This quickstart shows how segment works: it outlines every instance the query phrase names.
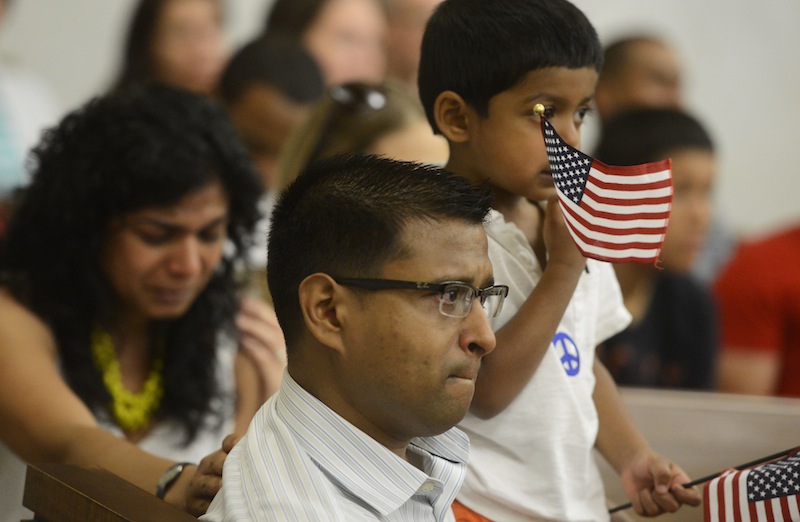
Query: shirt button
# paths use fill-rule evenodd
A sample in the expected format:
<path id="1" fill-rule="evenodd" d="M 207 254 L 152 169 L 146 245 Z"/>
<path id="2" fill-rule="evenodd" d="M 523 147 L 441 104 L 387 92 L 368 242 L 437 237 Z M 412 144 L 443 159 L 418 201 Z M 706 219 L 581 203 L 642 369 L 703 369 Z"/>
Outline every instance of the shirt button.
<path id="1" fill-rule="evenodd" d="M 435 483 L 428 481 L 426 481 L 421 485 L 420 490 L 424 492 L 428 492 L 432 491 L 435 487 Z"/>

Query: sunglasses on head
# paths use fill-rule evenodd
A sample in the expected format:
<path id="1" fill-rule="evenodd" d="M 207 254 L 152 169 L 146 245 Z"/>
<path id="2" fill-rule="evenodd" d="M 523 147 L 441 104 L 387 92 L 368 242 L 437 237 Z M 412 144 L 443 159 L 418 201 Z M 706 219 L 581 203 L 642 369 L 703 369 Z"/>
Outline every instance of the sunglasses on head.
<path id="1" fill-rule="evenodd" d="M 324 122 L 316 144 L 309 155 L 307 163 L 310 163 L 320 158 L 320 155 L 328 143 L 329 137 L 337 114 L 341 111 L 359 116 L 364 116 L 384 109 L 388 103 L 385 91 L 379 86 L 362 83 L 349 83 L 330 87 L 326 94 L 335 104 L 328 113 Z"/>

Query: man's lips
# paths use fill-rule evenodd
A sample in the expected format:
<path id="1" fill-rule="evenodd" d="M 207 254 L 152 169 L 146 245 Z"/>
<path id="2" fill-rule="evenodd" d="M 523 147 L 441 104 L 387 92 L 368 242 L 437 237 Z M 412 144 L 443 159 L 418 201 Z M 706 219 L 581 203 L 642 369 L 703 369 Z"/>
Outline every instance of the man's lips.
<path id="1" fill-rule="evenodd" d="M 448 378 L 455 379 L 460 379 L 472 381 L 474 382 L 478 375 L 479 365 L 478 366 L 466 368 L 459 369 L 451 374 Z"/>

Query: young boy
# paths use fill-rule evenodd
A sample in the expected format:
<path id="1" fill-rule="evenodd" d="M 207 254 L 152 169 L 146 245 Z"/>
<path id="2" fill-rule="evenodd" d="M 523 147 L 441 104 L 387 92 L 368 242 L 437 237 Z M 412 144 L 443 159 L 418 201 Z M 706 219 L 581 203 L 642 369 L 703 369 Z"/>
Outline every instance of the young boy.
<path id="1" fill-rule="evenodd" d="M 609 520 L 602 484 L 592 451 L 595 446 L 619 474 L 637 513 L 653 515 L 700 503 L 699 492 L 680 486 L 690 480 L 680 468 L 654 452 L 628 419 L 611 377 L 594 356 L 595 345 L 627 326 L 629 321 L 612 268 L 607 264 L 584 259 L 571 241 L 560 214 L 538 119 L 533 112 L 534 104 L 544 104 L 547 118 L 566 141 L 579 148 L 581 121 L 589 111 L 603 53 L 596 33 L 586 16 L 566 0 L 444 0 L 429 21 L 423 41 L 419 78 L 420 97 L 433 127 L 447 138 L 451 148 L 447 169 L 493 190 L 494 206 L 486 231 L 496 280 L 512 287 L 505 308 L 493 322 L 497 338 L 497 351 L 484 359 L 471 409 L 461 426 L 470 435 L 472 451 L 467 477 L 454 507 L 460 520 L 537 520 L 596 521 Z M 546 211 L 539 204 L 549 199 Z"/>

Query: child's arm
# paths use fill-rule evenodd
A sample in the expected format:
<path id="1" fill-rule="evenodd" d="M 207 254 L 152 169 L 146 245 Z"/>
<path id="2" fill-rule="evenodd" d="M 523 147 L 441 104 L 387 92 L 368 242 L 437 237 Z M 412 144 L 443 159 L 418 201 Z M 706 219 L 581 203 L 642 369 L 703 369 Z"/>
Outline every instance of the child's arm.
<path id="1" fill-rule="evenodd" d="M 593 397 L 599 419 L 599 428 L 596 447 L 611 465 L 620 475 L 625 492 L 639 515 L 655 516 L 664 512 L 676 512 L 682 504 L 697 506 L 701 501 L 701 494 L 694 488 L 685 488 L 681 486 L 691 481 L 681 468 L 653 450 L 632 422 L 625 409 L 613 379 L 603 365 L 595 359 L 594 370 L 596 381 Z"/>
<path id="2" fill-rule="evenodd" d="M 501 328 L 496 331 L 497 342 L 495 351 L 483 359 L 470 411 L 480 418 L 488 419 L 503 411 L 521 391 L 537 369 L 549 346 L 575 289 L 586 262 L 575 245 L 567 229 L 557 201 L 554 196 L 547 206 L 543 228 L 544 238 L 549 255 L 541 279 L 517 313 Z"/>

